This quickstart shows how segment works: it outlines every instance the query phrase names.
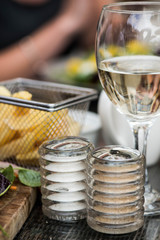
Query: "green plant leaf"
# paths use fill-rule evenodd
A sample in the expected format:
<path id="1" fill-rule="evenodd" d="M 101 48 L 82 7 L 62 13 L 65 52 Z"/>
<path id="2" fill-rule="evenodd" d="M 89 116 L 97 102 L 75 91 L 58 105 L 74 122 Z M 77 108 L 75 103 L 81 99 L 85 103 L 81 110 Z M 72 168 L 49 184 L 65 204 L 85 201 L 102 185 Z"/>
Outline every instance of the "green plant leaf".
<path id="1" fill-rule="evenodd" d="M 36 171 L 28 169 L 20 169 L 18 173 L 18 177 L 21 183 L 28 186 L 33 187 L 39 187 L 41 186 L 40 177 L 40 173 Z"/>
<path id="2" fill-rule="evenodd" d="M 14 171 L 12 166 L 10 164 L 8 167 L 3 169 L 1 172 L 11 183 L 12 184 L 14 180 L 15 176 L 14 178 Z"/>

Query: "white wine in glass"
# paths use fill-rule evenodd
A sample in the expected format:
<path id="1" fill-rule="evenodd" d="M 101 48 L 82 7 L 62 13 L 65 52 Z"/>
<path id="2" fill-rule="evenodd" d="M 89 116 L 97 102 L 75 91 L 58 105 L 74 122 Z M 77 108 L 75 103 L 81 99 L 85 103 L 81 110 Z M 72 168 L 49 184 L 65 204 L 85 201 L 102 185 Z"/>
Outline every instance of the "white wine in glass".
<path id="1" fill-rule="evenodd" d="M 108 97 L 120 112 L 125 115 L 133 131 L 135 139 L 135 147 L 145 155 L 146 155 L 148 133 L 155 120 L 160 114 L 160 3 L 156 2 L 135 2 L 131 2 L 110 4 L 103 7 L 99 20 L 96 39 L 96 56 L 98 72 L 101 84 Z M 160 194 L 149 185 L 147 170 L 146 168 L 145 181 L 145 202 L 144 206 L 145 210 L 145 215 L 151 215 L 160 214 Z M 143 143 L 141 143 L 142 137 L 143 135 Z"/>

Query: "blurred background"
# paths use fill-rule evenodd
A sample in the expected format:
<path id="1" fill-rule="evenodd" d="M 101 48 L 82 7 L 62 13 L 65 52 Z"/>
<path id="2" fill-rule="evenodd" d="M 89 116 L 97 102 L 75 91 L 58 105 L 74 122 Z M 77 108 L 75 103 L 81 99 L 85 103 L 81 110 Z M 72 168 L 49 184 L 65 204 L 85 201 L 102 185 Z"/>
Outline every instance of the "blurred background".
<path id="1" fill-rule="evenodd" d="M 60 82 L 64 83 L 89 87 L 91 86 L 95 87 L 99 86 L 99 82 L 97 78 L 95 56 L 94 52 L 96 29 L 99 16 L 103 5 L 113 2 L 114 1 L 100 0 L 91 1 L 93 0 L 66 0 L 6 0 L 1 2 L 0 19 L 1 17 L 0 26 L 1 35 L 0 42 L 0 81 L 19 77 L 23 77 L 46 80 Z"/>
<path id="2" fill-rule="evenodd" d="M 114 0 L 66 0 L 7 0 L 1 1 L 0 16 L 0 29 L 1 33 L 0 44 L 0 81 L 20 77 L 24 77 L 58 82 L 75 85 L 95 88 L 101 91 L 101 87 L 97 75 L 95 56 L 95 38 L 98 19 L 103 6 L 104 5 L 115 2 Z"/>

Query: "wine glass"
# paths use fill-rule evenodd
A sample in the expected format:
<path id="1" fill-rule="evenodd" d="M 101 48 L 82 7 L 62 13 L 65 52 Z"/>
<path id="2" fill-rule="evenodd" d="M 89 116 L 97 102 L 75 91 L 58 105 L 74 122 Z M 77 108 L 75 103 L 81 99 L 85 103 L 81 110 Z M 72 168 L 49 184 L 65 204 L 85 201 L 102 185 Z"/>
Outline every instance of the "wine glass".
<path id="1" fill-rule="evenodd" d="M 155 120 L 160 114 L 160 3 L 156 2 L 141 2 L 131 1 L 133 2 L 116 3 L 104 6 L 99 19 L 96 38 L 96 58 L 99 78 L 102 86 L 109 98 L 119 111 L 125 115 L 133 131 L 135 139 L 135 148 L 141 151 L 146 157 L 147 142 L 147 138 L 149 131 Z M 147 169 L 146 167 L 145 180 L 145 202 L 144 207 L 145 211 L 145 215 L 151 215 L 160 214 L 160 195 L 157 191 L 153 189 L 149 183 Z"/>

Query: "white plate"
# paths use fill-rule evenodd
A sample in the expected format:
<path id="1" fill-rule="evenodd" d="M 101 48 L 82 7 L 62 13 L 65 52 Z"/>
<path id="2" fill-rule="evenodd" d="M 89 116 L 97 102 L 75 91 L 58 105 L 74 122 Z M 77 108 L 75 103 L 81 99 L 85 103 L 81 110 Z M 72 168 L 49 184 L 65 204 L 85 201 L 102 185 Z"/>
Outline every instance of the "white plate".
<path id="1" fill-rule="evenodd" d="M 88 111 L 86 114 L 84 125 L 83 125 L 80 136 L 87 138 L 93 145 L 94 143 L 94 146 L 97 146 L 98 142 L 98 140 L 101 128 L 101 120 L 99 115 L 93 112 Z"/>
<path id="2" fill-rule="evenodd" d="M 111 102 L 107 96 L 104 91 L 102 91 L 99 98 L 98 105 L 98 112 L 100 116 L 102 124 L 102 129 L 103 137 L 107 145 L 108 144 L 118 144 L 131 147 L 133 148 L 134 146 L 134 140 L 131 128 L 130 128 L 129 124 L 125 118 L 125 116 L 118 112 L 118 111 Z M 155 163 L 159 161 L 160 157 L 160 136 L 159 132 L 160 126 L 160 118 L 158 118 L 155 122 L 150 131 L 148 141 L 148 145 L 146 161 L 148 166 L 154 165 Z"/>

